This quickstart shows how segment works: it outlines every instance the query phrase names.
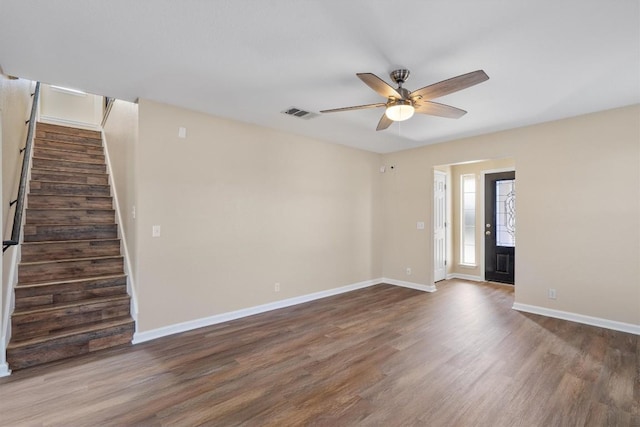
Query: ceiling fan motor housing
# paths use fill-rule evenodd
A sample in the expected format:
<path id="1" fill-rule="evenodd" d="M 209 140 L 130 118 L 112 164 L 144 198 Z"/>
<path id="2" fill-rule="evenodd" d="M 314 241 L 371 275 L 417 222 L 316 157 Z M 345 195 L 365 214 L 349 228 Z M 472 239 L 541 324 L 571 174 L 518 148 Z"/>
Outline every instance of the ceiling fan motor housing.
<path id="1" fill-rule="evenodd" d="M 397 84 L 401 86 L 408 78 L 411 72 L 407 69 L 399 69 L 392 71 L 390 74 L 391 79 Z"/>

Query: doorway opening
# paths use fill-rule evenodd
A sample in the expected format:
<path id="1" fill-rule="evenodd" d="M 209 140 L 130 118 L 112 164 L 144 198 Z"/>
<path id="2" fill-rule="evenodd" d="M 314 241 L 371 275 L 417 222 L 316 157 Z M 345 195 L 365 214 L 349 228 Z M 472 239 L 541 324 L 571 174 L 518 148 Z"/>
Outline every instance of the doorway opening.
<path id="1" fill-rule="evenodd" d="M 475 281 L 492 281 L 515 284 L 515 161 L 511 158 L 501 158 L 435 166 L 433 172 L 433 210 L 432 214 L 433 244 L 433 273 L 434 283 L 443 279 L 463 279 Z M 508 172 L 513 175 L 512 182 L 501 176 L 495 201 L 487 202 L 489 195 L 487 177 Z M 506 252 L 501 249 L 488 253 L 487 246 L 491 238 L 499 238 L 491 246 L 495 248 L 509 248 Z M 498 220 L 490 220 L 495 214 L 488 215 L 486 210 L 490 204 L 498 214 Z M 512 280 L 502 275 L 502 271 L 512 274 Z M 500 274 L 497 278 L 493 275 L 497 270 Z M 510 241 L 505 240 L 508 236 L 512 237 Z M 444 193 L 439 189 L 444 185 Z M 499 184 L 493 183 L 491 188 Z M 500 233 L 495 234 L 499 227 Z M 490 254 L 491 262 L 487 259 Z"/>

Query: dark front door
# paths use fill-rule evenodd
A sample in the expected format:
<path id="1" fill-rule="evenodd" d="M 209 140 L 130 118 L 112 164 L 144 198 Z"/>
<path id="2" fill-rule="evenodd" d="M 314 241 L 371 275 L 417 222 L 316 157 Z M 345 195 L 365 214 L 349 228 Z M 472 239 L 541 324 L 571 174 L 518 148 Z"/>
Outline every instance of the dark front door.
<path id="1" fill-rule="evenodd" d="M 515 231 L 515 172 L 505 172 L 485 175 L 485 280 L 491 281 L 514 284 Z"/>

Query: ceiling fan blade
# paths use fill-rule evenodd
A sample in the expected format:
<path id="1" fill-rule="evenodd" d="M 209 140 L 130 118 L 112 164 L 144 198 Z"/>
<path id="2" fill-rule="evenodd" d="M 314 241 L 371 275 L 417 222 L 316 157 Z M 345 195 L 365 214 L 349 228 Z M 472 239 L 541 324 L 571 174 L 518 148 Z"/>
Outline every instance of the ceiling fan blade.
<path id="1" fill-rule="evenodd" d="M 489 79 L 488 75 L 482 70 L 479 70 L 472 72 L 448 79 L 422 88 L 411 92 L 410 96 L 411 100 L 417 98 L 427 100 L 444 96 L 483 82 Z"/>
<path id="2" fill-rule="evenodd" d="M 383 107 L 387 104 L 383 103 L 377 103 L 375 104 L 369 104 L 356 106 L 339 108 L 319 111 L 321 112 L 319 113 L 327 113 L 338 112 L 354 110 L 365 109 L 381 107 Z"/>
<path id="3" fill-rule="evenodd" d="M 402 95 L 395 89 L 377 76 L 371 73 L 357 73 L 356 75 L 366 84 L 379 94 L 386 98 L 393 97 L 397 99 L 403 99 Z"/>
<path id="4" fill-rule="evenodd" d="M 384 112 L 377 126 L 376 130 L 378 131 L 386 129 L 394 122 L 385 115 Z"/>
<path id="5" fill-rule="evenodd" d="M 418 113 L 437 116 L 449 118 L 459 118 L 466 114 L 466 111 L 458 108 L 447 105 L 429 101 L 422 101 L 424 102 L 414 104 L 415 110 Z"/>

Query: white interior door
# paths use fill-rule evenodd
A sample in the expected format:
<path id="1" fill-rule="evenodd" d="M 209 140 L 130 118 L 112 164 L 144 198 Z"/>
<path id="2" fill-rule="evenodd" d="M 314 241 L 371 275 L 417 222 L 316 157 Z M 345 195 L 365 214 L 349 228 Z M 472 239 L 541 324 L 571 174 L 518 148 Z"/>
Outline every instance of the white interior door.
<path id="1" fill-rule="evenodd" d="M 433 215 L 434 221 L 434 282 L 446 279 L 446 173 L 434 170 L 434 211 Z"/>

